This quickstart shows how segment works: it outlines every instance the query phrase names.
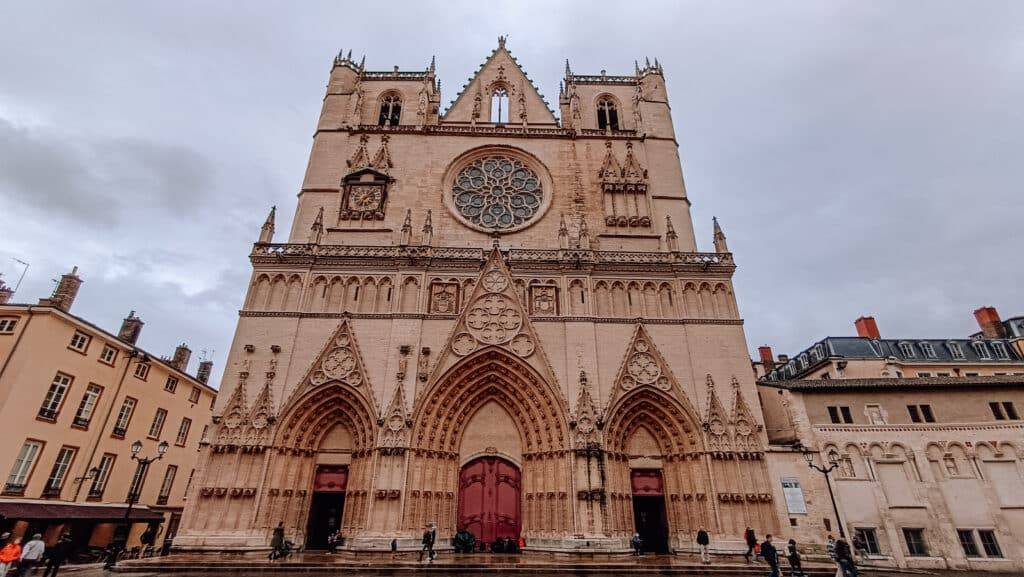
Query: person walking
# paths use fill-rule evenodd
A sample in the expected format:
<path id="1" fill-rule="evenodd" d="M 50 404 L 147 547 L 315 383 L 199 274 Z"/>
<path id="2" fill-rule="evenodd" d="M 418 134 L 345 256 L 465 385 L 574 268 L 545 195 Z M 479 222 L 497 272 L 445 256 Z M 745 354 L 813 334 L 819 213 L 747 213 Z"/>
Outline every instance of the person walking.
<path id="1" fill-rule="evenodd" d="M 748 548 L 744 555 L 747 564 L 751 562 L 751 555 L 754 554 L 754 561 L 756 562 L 757 555 L 755 549 L 757 546 L 757 539 L 754 530 L 748 526 L 744 533 L 744 539 Z"/>
<path id="2" fill-rule="evenodd" d="M 5 543 L 2 549 L 0 549 L 0 577 L 6 577 L 7 573 L 12 567 L 14 563 L 20 559 L 21 551 L 20 538 L 11 538 L 10 532 L 4 532 L 0 537 L 0 539 Z"/>
<path id="3" fill-rule="evenodd" d="M 835 544 L 835 559 L 838 566 L 844 577 L 857 577 L 857 571 L 850 545 L 844 538 L 840 537 Z"/>
<path id="4" fill-rule="evenodd" d="M 44 570 L 43 577 L 57 577 L 60 568 L 72 555 L 74 551 L 74 543 L 69 534 L 65 533 L 60 537 L 58 541 L 49 553 L 45 571 Z"/>
<path id="5" fill-rule="evenodd" d="M 20 556 L 18 569 L 16 575 L 18 577 L 23 577 L 39 564 L 45 551 L 45 544 L 42 540 L 42 535 L 36 532 L 32 538 L 23 548 Z"/>
<path id="6" fill-rule="evenodd" d="M 701 558 L 702 564 L 710 564 L 709 547 L 710 540 L 709 535 L 703 527 L 698 530 L 696 540 Z"/>
<path id="7" fill-rule="evenodd" d="M 432 562 L 435 558 L 434 545 L 436 541 L 436 528 L 434 524 L 430 523 L 426 527 L 422 537 L 422 546 L 418 560 L 422 561 L 424 552 L 427 552 L 427 559 L 428 563 Z"/>
<path id="8" fill-rule="evenodd" d="M 835 563 L 836 557 L 835 552 L 836 542 L 835 538 L 830 534 L 828 534 L 826 544 L 826 551 L 830 559 Z"/>
<path id="9" fill-rule="evenodd" d="M 868 560 L 868 554 L 867 545 L 865 541 L 859 533 L 856 533 L 852 539 L 852 547 L 858 559 L 863 563 Z"/>
<path id="10" fill-rule="evenodd" d="M 633 550 L 633 556 L 641 556 L 642 552 L 642 539 L 638 533 L 634 533 L 634 534 L 630 541 L 631 546 Z"/>
<path id="11" fill-rule="evenodd" d="M 271 542 L 270 543 L 271 551 L 269 557 L 270 560 L 275 560 L 279 558 L 284 547 L 285 533 L 283 521 L 280 521 L 278 525 L 273 529 Z"/>
<path id="12" fill-rule="evenodd" d="M 798 551 L 796 541 L 793 539 L 789 539 L 787 546 L 787 557 L 790 567 L 791 577 L 805 577 L 806 573 L 802 571 L 801 557 Z"/>
<path id="13" fill-rule="evenodd" d="M 760 545 L 760 554 L 768 564 L 770 569 L 768 577 L 780 577 L 779 566 L 778 553 L 772 542 L 772 535 L 768 533 L 765 537 L 765 541 Z"/>

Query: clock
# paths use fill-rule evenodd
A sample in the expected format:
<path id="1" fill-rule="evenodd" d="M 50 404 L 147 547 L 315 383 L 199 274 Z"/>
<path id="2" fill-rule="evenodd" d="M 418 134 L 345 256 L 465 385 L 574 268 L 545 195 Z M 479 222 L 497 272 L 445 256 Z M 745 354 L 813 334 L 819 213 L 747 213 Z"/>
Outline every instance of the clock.
<path id="1" fill-rule="evenodd" d="M 347 208 L 352 211 L 364 212 L 378 210 L 380 206 L 383 196 L 383 192 L 381 186 L 354 186 L 350 189 Z"/>

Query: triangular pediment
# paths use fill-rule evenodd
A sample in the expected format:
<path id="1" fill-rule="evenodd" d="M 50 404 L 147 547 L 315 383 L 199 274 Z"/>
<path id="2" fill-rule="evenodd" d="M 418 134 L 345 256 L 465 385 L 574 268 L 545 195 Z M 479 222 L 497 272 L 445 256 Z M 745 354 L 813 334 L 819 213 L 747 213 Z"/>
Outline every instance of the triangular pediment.
<path id="1" fill-rule="evenodd" d="M 608 403 L 609 413 L 613 412 L 617 401 L 630 392 L 637 389 L 647 387 L 655 388 L 679 400 L 697 419 L 697 413 L 692 411 L 690 404 L 673 373 L 643 324 L 638 324 L 630 341 L 616 378 Z"/>
<path id="2" fill-rule="evenodd" d="M 729 450 L 731 444 L 728 427 L 729 419 L 716 391 L 716 387 L 711 374 L 707 374 L 706 381 L 708 400 L 708 406 L 704 420 L 704 428 L 707 434 L 708 450 L 715 451 Z"/>
<path id="3" fill-rule="evenodd" d="M 734 398 L 732 416 L 734 446 L 740 450 L 759 450 L 759 445 L 756 433 L 757 423 L 742 393 L 740 384 L 737 378 L 733 375 L 731 383 L 734 390 Z"/>
<path id="4" fill-rule="evenodd" d="M 218 420 L 218 428 L 215 435 L 216 444 L 235 444 L 241 441 L 244 430 L 249 421 L 249 413 L 246 400 L 246 385 L 249 374 L 248 360 L 238 374 L 238 380 Z"/>
<path id="5" fill-rule="evenodd" d="M 383 415 L 383 426 L 381 432 L 380 447 L 398 448 L 406 446 L 408 441 L 407 431 L 411 425 L 411 419 L 407 407 L 403 383 L 399 381 L 396 385 L 395 391 L 388 406 Z"/>
<path id="6" fill-rule="evenodd" d="M 545 100 L 521 67 L 505 46 L 503 38 L 497 47 L 463 88 L 443 117 L 445 122 L 475 123 L 491 123 L 490 110 L 491 96 L 497 87 L 507 90 L 510 109 L 507 114 L 508 124 L 522 124 L 521 107 L 525 109 L 526 123 L 556 125 L 557 121 Z"/>
<path id="7" fill-rule="evenodd" d="M 556 389 L 554 372 L 540 346 L 540 340 L 530 320 L 525 306 L 516 290 L 515 284 L 499 250 L 495 247 L 488 257 L 471 293 L 466 298 L 466 304 L 458 316 L 454 327 L 430 377 L 430 383 L 434 383 L 449 369 L 461 360 L 485 348 L 494 347 L 502 349 L 523 360 Z"/>

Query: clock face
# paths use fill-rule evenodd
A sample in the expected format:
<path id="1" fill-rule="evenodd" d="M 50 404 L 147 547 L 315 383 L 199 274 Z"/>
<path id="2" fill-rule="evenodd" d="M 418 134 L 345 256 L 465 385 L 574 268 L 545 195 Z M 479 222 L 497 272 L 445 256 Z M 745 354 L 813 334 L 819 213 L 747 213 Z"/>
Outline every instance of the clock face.
<path id="1" fill-rule="evenodd" d="M 351 188 L 348 201 L 348 209 L 358 211 L 377 210 L 380 204 L 382 197 L 382 189 L 378 186 L 355 186 Z"/>

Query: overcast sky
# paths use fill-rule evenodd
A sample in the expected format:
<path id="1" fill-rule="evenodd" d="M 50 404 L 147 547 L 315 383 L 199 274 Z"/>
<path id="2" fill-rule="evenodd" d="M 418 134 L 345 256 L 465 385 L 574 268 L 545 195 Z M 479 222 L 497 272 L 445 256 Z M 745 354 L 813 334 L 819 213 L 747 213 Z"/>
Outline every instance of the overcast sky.
<path id="1" fill-rule="evenodd" d="M 22 271 L 15 258 L 32 263 L 15 301 L 32 301 L 51 292 L 54 278 L 77 264 L 85 283 L 73 311 L 114 332 L 131 308 L 147 322 L 139 344 L 155 353 L 169 353 L 179 341 L 211 352 L 218 381 L 249 275 L 248 252 L 270 205 L 279 205 L 278 236 L 289 227 L 333 55 L 343 48 L 365 58 L 369 69 L 423 69 L 435 54 L 445 106 L 495 46 L 499 33 L 554 108 L 566 57 L 576 73 L 630 74 L 634 59 L 657 58 L 664 66 L 700 247 L 711 250 L 710 217 L 719 216 L 739 267 L 735 282 L 751 349 L 770 343 L 779 352 L 794 353 L 823 336 L 853 334 L 852 320 L 873 313 L 884 336 L 939 337 L 967 335 L 977 329 L 971 313 L 979 305 L 995 305 L 1005 317 L 1024 313 L 1021 288 L 1024 284 L 1024 2 L 764 2 L 568 3 L 550 2 L 329 2 L 5 2 L 0 7 L 0 270 L 13 285 Z"/>

